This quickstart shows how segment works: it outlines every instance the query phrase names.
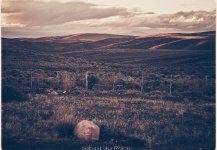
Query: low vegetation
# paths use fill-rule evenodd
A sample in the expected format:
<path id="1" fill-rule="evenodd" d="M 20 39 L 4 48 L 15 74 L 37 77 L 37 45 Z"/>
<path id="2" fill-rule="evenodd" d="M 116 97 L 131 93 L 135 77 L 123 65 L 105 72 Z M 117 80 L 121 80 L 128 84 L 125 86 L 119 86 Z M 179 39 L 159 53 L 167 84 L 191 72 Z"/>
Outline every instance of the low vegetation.
<path id="1" fill-rule="evenodd" d="M 13 102 L 21 102 L 28 101 L 28 97 L 24 94 L 26 93 L 24 93 L 17 88 L 12 86 L 3 86 L 2 89 L 2 103 Z"/>
<path id="2" fill-rule="evenodd" d="M 138 47 L 135 49 L 114 49 L 102 48 L 104 44 L 117 40 L 112 39 L 99 41 L 95 43 L 101 47 L 89 47 L 88 42 L 68 44 L 51 42 L 46 45 L 41 38 L 40 41 L 21 41 L 10 39 L 3 39 L 2 55 L 2 129 L 3 147 L 7 149 L 15 143 L 14 149 L 21 143 L 21 149 L 28 149 L 30 145 L 34 147 L 46 145 L 51 149 L 54 144 L 61 149 L 63 145 L 69 149 L 81 149 L 82 146 L 95 145 L 115 145 L 145 148 L 161 149 L 164 147 L 168 148 L 195 149 L 215 149 L 215 50 L 203 48 L 192 50 L 178 49 L 150 50 Z M 83 119 L 91 120 L 101 128 L 100 138 L 98 142 L 92 143 L 85 143 L 75 138 L 73 133 L 73 129 L 76 124 Z M 173 48 L 177 45 L 171 44 Z"/>
<path id="3" fill-rule="evenodd" d="M 82 95 L 74 96 L 51 96 L 40 94 L 31 94 L 29 96 L 32 101 L 20 103 L 7 103 L 2 106 L 3 116 L 2 132 L 4 136 L 17 137 L 31 137 L 56 138 L 61 137 L 74 138 L 72 133 L 73 126 L 81 120 L 86 119 L 91 120 L 99 126 L 104 128 L 104 137 L 101 137 L 102 140 L 107 137 L 106 142 L 128 144 L 123 141 L 130 138 L 143 140 L 143 147 L 152 147 L 163 146 L 174 147 L 197 148 L 214 148 L 215 138 L 215 105 L 209 102 L 203 103 L 197 103 L 173 102 L 161 100 L 149 100 L 138 98 L 126 98 L 108 97 L 108 98 Z M 134 142 L 129 146 L 136 146 Z M 117 138 L 119 137 L 125 137 L 125 139 Z"/>
<path id="4" fill-rule="evenodd" d="M 78 72 L 60 71 L 44 70 L 40 69 L 32 71 L 25 71 L 17 69 L 3 71 L 2 83 L 27 92 L 48 93 L 54 90 L 58 91 L 60 93 L 64 91 L 68 93 L 81 93 L 81 90 L 86 89 L 91 90 L 95 92 L 95 96 L 99 96 L 103 93 L 111 94 L 115 94 L 119 93 L 119 96 L 130 97 L 142 97 L 148 99 L 160 99 L 176 101 L 181 101 L 214 102 L 215 98 L 215 80 L 213 76 L 209 75 L 194 75 L 178 74 L 156 73 L 149 73 L 145 71 L 126 71 L 110 72 L 100 71 Z M 13 94 L 8 94 L 11 96 Z"/>

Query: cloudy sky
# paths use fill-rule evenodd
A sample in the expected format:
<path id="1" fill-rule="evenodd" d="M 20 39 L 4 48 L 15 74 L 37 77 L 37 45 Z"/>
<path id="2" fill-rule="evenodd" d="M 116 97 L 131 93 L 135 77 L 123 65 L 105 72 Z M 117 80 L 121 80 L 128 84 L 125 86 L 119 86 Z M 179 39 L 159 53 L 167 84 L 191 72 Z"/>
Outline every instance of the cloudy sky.
<path id="1" fill-rule="evenodd" d="M 79 33 L 99 33 L 122 34 L 129 33 L 133 31 L 139 31 L 148 34 L 176 32 L 195 32 L 215 30 L 216 26 L 216 0 L 2 0 L 1 18 L 2 34 L 3 37 L 35 37 L 59 35 L 65 35 Z"/>

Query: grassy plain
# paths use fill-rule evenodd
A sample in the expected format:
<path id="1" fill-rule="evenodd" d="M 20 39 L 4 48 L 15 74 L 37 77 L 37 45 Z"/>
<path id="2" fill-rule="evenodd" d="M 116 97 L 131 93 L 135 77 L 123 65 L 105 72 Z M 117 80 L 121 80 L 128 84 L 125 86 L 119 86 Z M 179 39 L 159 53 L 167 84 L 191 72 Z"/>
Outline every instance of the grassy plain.
<path id="1" fill-rule="evenodd" d="M 51 138 L 73 138 L 72 127 L 81 120 L 84 119 L 92 120 L 103 129 L 103 130 L 100 140 L 109 143 L 134 147 L 163 147 L 200 148 L 206 148 L 210 149 L 214 148 L 215 138 L 215 104 L 209 102 L 203 103 L 179 102 L 175 102 L 160 100 L 150 100 L 139 98 L 123 98 L 111 97 L 85 96 L 87 94 L 84 90 L 83 94 L 75 95 L 50 96 L 42 94 L 29 94 L 30 101 L 19 103 L 5 103 L 2 107 L 2 115 L 3 119 L 2 130 L 3 136 L 10 137 L 28 137 Z M 143 140 L 143 142 L 135 143 L 139 141 L 131 141 L 137 139 Z"/>
<path id="2" fill-rule="evenodd" d="M 93 145 L 97 146 L 108 145 L 130 146 L 135 149 L 147 149 L 151 148 L 156 149 L 215 149 L 215 51 L 209 50 L 157 50 L 135 49 L 54 49 L 50 48 L 44 43 L 21 43 L 3 41 L 2 60 L 2 84 L 19 89 L 28 96 L 29 101 L 19 102 L 12 102 L 2 103 L 2 127 L 3 149 L 17 149 L 18 145 L 25 149 L 33 147 L 37 149 L 57 149 L 60 147 L 67 149 L 79 149 L 83 146 Z M 101 127 L 101 134 L 100 141 L 91 143 L 78 140 L 73 135 L 73 126 L 82 119 L 86 119 L 91 120 Z M 93 86 L 92 90 L 85 90 L 85 76 L 86 70 L 97 79 Z M 65 72 L 73 78 L 58 78 L 55 81 L 49 80 L 55 78 L 55 72 Z M 48 95 L 48 90 L 55 90 L 60 94 L 56 96 Z M 65 87 L 67 87 L 67 94 L 61 94 Z M 171 82 L 172 84 L 172 95 L 169 93 Z M 142 71 L 144 74 L 144 81 L 142 84 Z M 17 143 L 12 147 L 10 141 Z M 74 83 L 66 85 L 72 79 Z M 60 143 L 56 148 L 54 143 Z M 141 84 L 144 87 L 141 93 Z"/>

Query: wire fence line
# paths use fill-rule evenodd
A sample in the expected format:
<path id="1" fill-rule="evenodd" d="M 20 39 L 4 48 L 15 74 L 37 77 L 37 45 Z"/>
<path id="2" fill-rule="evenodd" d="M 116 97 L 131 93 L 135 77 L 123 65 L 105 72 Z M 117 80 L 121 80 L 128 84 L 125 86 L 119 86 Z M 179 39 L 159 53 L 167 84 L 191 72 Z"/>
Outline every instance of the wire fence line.
<path id="1" fill-rule="evenodd" d="M 203 76 L 184 75 L 176 74 L 156 74 L 143 71 L 123 72 L 118 72 L 90 71 L 80 72 L 58 71 L 48 71 L 44 70 L 24 71 L 16 70 L 4 70 L 2 73 L 2 86 L 13 86 L 25 88 L 30 89 L 49 89 L 65 91 L 70 92 L 73 90 L 77 90 L 81 89 L 92 90 L 134 90 L 142 92 L 148 92 L 157 91 L 164 92 L 172 96 L 174 92 L 193 91 L 201 92 L 205 94 L 208 94 L 215 91 L 215 79 L 209 75 Z"/>

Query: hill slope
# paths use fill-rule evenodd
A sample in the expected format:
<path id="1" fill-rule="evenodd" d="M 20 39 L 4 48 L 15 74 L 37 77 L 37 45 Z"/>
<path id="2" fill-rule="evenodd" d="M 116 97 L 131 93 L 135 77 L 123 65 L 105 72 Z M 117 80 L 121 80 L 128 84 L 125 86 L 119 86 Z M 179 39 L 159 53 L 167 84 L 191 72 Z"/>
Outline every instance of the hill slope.
<path id="1" fill-rule="evenodd" d="M 215 50 L 215 31 L 210 31 L 208 32 L 192 33 L 184 34 L 180 33 L 160 34 L 150 35 L 142 37 L 129 36 L 123 35 L 101 34 L 88 33 L 86 34 L 75 34 L 64 36 L 45 37 L 39 38 L 21 38 L 13 39 L 13 41 L 10 41 L 10 44 L 16 44 L 26 47 L 30 45 L 38 49 L 53 50 L 51 51 L 62 50 L 70 50 L 89 49 L 87 50 L 94 49 L 134 49 L 148 49 L 152 50 L 157 49 L 172 49 L 203 50 Z M 3 43 L 7 42 L 3 38 Z"/>
<path id="2" fill-rule="evenodd" d="M 112 69 L 116 68 L 116 70 L 123 69 L 138 70 L 135 68 L 154 68 L 159 67 L 167 69 L 169 68 L 173 71 L 176 69 L 191 72 L 207 73 L 208 72 L 214 74 L 215 62 L 215 32 L 213 31 L 208 32 L 185 34 L 178 33 L 176 34 L 159 34 L 140 37 L 116 35 L 104 34 L 85 34 L 54 37 L 50 37 L 23 39 L 10 39 L 2 38 L 2 63 L 5 68 L 24 68 L 28 69 L 33 68 L 49 69 L 80 70 L 94 68 L 109 68 L 108 65 Z M 201 69 L 192 69 L 192 67 L 197 67 Z M 203 68 L 209 68 L 208 70 Z"/>
<path id="3" fill-rule="evenodd" d="M 194 33 L 186 34 L 177 33 L 165 34 L 161 34 L 151 35 L 143 37 L 139 37 L 125 42 L 112 44 L 108 46 L 105 47 L 108 48 L 112 48 L 110 49 L 118 48 L 122 48 L 141 49 L 152 49 L 150 50 L 159 49 L 190 49 L 195 50 L 193 49 L 202 50 L 208 49 L 210 50 L 214 50 L 215 48 L 215 34 L 214 30 L 209 32 Z"/>

